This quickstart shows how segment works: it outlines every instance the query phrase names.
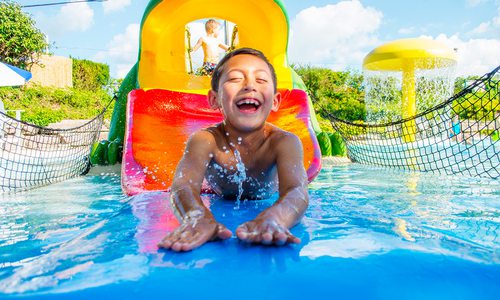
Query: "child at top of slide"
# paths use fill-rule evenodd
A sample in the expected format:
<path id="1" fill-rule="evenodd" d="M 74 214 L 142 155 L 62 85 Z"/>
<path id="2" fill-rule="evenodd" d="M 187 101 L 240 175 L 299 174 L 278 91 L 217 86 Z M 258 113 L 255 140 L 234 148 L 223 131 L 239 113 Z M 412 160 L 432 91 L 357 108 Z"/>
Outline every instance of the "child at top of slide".
<path id="1" fill-rule="evenodd" d="M 204 56 L 204 60 L 202 68 L 203 75 L 211 75 L 213 71 L 219 60 L 219 48 L 226 51 L 230 48 L 221 42 L 218 38 L 220 28 L 220 24 L 213 19 L 209 19 L 205 24 L 206 36 L 200 38 L 190 52 L 193 52 L 197 50 L 201 47 L 203 48 Z"/>

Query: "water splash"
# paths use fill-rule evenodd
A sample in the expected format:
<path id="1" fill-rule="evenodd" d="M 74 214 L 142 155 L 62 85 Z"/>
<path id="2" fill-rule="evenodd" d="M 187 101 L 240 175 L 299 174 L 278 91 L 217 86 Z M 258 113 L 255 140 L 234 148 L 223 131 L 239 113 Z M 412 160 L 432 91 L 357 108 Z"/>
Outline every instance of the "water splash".
<path id="1" fill-rule="evenodd" d="M 247 178 L 246 169 L 244 164 L 241 158 L 241 156 L 238 150 L 234 148 L 234 155 L 236 162 L 236 166 L 237 172 L 236 172 L 232 175 L 228 177 L 231 181 L 237 184 L 238 184 L 238 195 L 236 201 L 236 205 L 235 209 L 239 209 L 240 205 L 240 201 L 243 193 L 243 183 Z"/>
<path id="2" fill-rule="evenodd" d="M 370 123 L 380 124 L 397 121 L 401 120 L 402 116 L 401 110 L 402 104 L 402 90 L 403 80 L 401 72 L 391 71 L 385 71 L 363 70 L 365 93 L 366 117 L 366 121 Z M 415 70 L 415 84 L 416 114 L 420 113 L 438 104 L 443 102 L 451 96 L 453 92 L 453 86 L 455 75 L 455 69 L 452 65 L 443 68 L 429 69 L 425 66 L 423 68 Z M 443 117 L 438 111 L 437 116 L 424 116 L 428 119 L 439 118 Z"/>

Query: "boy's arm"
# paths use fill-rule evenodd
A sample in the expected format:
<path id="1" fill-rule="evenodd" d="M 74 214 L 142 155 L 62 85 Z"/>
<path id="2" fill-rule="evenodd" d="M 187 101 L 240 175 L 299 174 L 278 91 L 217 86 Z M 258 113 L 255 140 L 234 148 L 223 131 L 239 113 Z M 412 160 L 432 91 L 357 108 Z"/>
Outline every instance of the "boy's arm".
<path id="1" fill-rule="evenodd" d="M 202 45 L 203 39 L 202 37 L 200 38 L 199 39 L 195 45 L 191 50 L 191 52 L 194 52 Z"/>
<path id="2" fill-rule="evenodd" d="M 229 46 L 223 43 L 221 43 L 220 42 L 219 47 L 226 51 L 229 49 Z"/>
<path id="3" fill-rule="evenodd" d="M 293 227 L 300 220 L 308 206 L 309 198 L 307 187 L 308 183 L 307 174 L 303 165 L 303 148 L 300 139 L 295 135 L 288 133 L 276 147 L 277 153 L 277 162 L 279 186 L 279 199 L 267 210 L 276 218 L 279 223 L 289 228 Z"/>
<path id="4" fill-rule="evenodd" d="M 279 199 L 270 207 L 259 214 L 253 221 L 247 222 L 240 226 L 236 232 L 238 237 L 243 240 L 257 243 L 281 245 L 287 243 L 300 243 L 300 239 L 292 235 L 288 229 L 292 227 L 300 220 L 308 206 L 309 198 L 307 188 L 308 181 L 306 172 L 303 165 L 303 154 L 301 142 L 298 137 L 292 134 L 286 134 L 280 141 L 276 147 L 276 151 L 279 185 Z"/>
<path id="5" fill-rule="evenodd" d="M 211 154 L 215 148 L 215 142 L 212 134 L 207 131 L 199 131 L 191 136 L 188 142 L 183 156 L 177 167 L 170 194 L 171 203 L 175 213 L 181 224 L 177 229 L 167 235 L 158 245 L 160 247 L 170 249 L 177 251 L 188 251 L 200 246 L 206 242 L 217 238 L 224 239 L 231 237 L 231 232 L 223 225 L 217 222 L 210 211 L 203 203 L 200 197 L 200 193 L 202 184 L 207 167 L 211 160 Z"/>

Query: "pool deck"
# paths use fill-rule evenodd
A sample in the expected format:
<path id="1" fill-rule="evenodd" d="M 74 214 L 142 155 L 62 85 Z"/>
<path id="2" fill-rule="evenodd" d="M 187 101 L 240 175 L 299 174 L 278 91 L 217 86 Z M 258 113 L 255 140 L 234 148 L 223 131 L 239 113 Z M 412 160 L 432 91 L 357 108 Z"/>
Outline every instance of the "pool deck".
<path id="1" fill-rule="evenodd" d="M 322 157 L 322 166 L 325 167 L 330 167 L 344 165 L 352 163 L 352 162 L 348 157 L 336 156 L 331 156 L 327 157 Z"/>

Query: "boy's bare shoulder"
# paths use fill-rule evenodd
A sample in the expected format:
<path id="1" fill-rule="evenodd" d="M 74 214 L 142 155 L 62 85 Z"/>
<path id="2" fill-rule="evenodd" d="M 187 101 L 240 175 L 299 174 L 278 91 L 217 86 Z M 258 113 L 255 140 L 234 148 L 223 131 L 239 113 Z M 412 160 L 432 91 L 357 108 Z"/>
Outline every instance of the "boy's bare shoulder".
<path id="1" fill-rule="evenodd" d="M 301 148 L 301 142 L 298 136 L 293 133 L 284 130 L 271 124 L 269 124 L 270 132 L 269 138 L 270 138 L 271 145 L 274 147 L 284 147 L 282 148 L 300 146 Z"/>
<path id="2" fill-rule="evenodd" d="M 193 146 L 205 145 L 206 146 L 214 145 L 216 141 L 216 137 L 217 133 L 216 134 L 215 128 L 211 127 L 203 129 L 193 132 L 189 138 L 189 139 L 188 143 Z"/>

